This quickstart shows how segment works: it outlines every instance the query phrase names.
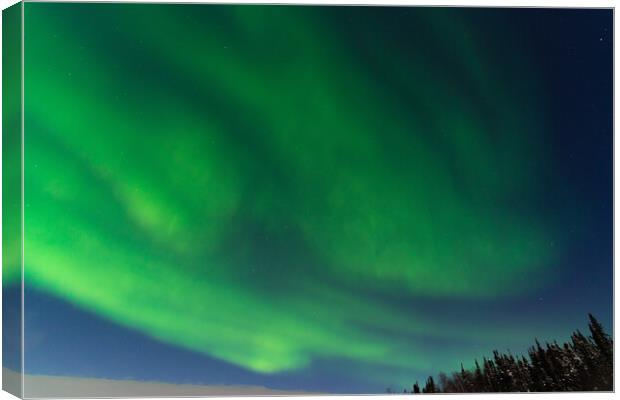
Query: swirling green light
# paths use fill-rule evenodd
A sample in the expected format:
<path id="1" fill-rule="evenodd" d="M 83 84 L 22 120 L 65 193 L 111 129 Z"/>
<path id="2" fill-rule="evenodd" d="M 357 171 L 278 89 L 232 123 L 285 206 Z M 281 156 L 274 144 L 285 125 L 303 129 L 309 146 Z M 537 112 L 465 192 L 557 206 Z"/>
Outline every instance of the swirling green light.
<path id="1" fill-rule="evenodd" d="M 358 10 L 295 7 L 26 4 L 26 284 L 60 296 L 91 311 L 165 341 L 196 350 L 265 373 L 302 368 L 318 358 L 342 358 L 399 367 L 436 368 L 451 362 L 411 339 L 417 335 L 450 337 L 452 328 L 470 339 L 479 335 L 465 327 L 385 300 L 382 296 L 396 292 L 405 298 L 492 299 L 518 294 L 533 286 L 522 277 L 536 275 L 543 285 L 554 256 L 549 246 L 552 229 L 536 209 L 538 187 L 535 168 L 542 150 L 539 136 L 544 126 L 529 100 L 476 45 L 475 33 L 451 10 L 381 11 L 380 16 Z M 393 41 L 390 18 L 409 25 L 410 40 Z M 506 338 L 509 332 L 492 328 L 484 334 Z M 359 26 L 343 33 L 346 18 L 353 18 Z M 386 340 L 378 331 L 398 333 L 398 340 Z"/>

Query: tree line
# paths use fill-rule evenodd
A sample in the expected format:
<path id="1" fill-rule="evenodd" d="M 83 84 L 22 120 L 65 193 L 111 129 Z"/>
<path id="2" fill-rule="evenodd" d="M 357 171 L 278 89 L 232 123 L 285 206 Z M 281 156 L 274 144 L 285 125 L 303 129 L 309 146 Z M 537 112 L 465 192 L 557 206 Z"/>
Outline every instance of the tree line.
<path id="1" fill-rule="evenodd" d="M 577 329 L 571 336 L 571 340 L 560 345 L 556 341 L 542 345 L 535 339 L 535 345 L 529 348 L 527 357 L 493 351 L 493 357 L 483 359 L 481 364 L 476 359 L 474 369 L 464 369 L 462 363 L 460 371 L 451 374 L 439 373 L 437 381 L 430 375 L 422 387 L 416 382 L 410 392 L 405 389 L 405 393 L 441 393 L 500 392 L 548 392 L 571 391 L 613 391 L 613 340 L 604 330 L 599 321 L 589 313 L 589 327 L 590 335 L 586 336 Z"/>

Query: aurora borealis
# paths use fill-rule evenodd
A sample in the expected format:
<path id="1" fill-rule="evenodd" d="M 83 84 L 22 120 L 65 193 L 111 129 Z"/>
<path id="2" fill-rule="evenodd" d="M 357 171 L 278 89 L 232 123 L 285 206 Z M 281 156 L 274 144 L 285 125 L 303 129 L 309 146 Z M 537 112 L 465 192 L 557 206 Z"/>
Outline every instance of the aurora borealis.
<path id="1" fill-rule="evenodd" d="M 559 134 L 554 107 L 562 93 L 547 82 L 546 67 L 519 25 L 528 18 L 553 21 L 553 15 L 524 10 L 483 10 L 414 8 L 25 3 L 24 279 L 27 290 L 139 335 L 246 371 L 267 386 L 298 390 L 339 391 L 320 382 L 294 387 L 286 383 L 286 376 L 303 376 L 320 364 L 367 384 L 358 391 L 382 392 L 389 385 L 408 386 L 429 371 L 450 370 L 499 346 L 521 350 L 533 337 L 560 338 L 590 311 L 611 322 L 611 249 L 611 181 L 604 180 L 612 153 L 600 149 L 611 143 L 611 118 L 582 150 L 580 176 L 563 162 L 572 154 L 571 134 Z M 603 29 L 611 25 L 611 13 L 584 10 L 583 19 L 603 23 L 590 45 L 602 46 Z M 588 262 L 595 262 L 591 288 L 573 290 Z M 4 286 L 19 284 L 19 261 L 16 257 Z M 600 96 L 590 101 L 611 111 L 611 97 Z M 25 298 L 26 336 L 38 317 L 29 315 Z M 584 302 L 562 309 L 562 302 L 579 297 L 584 292 Z M 26 350 L 25 369 L 37 372 Z M 177 369 L 174 355 L 160 361 Z M 601 184 L 584 197 L 584 187 L 595 184 Z M 210 370 L 204 370 L 202 383 L 209 383 Z M 115 377 L 111 370 L 94 377 Z"/>

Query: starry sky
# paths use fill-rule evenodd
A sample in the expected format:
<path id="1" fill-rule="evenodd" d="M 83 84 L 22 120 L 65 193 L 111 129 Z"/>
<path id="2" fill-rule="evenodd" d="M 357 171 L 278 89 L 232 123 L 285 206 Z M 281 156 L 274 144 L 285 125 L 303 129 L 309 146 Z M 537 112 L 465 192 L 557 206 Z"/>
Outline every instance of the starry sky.
<path id="1" fill-rule="evenodd" d="M 585 329 L 588 311 L 612 328 L 612 11 L 608 10 L 497 9 L 26 3 L 25 8 L 25 373 L 202 384 L 254 385 L 277 389 L 343 393 L 382 393 L 386 387 L 401 389 L 435 372 L 455 370 L 496 349 L 522 353 L 535 339 L 564 341 L 575 328 Z M 19 255 L 5 260 L 4 291 L 19 291 Z M 17 356 L 5 358 L 5 366 L 15 368 Z"/>

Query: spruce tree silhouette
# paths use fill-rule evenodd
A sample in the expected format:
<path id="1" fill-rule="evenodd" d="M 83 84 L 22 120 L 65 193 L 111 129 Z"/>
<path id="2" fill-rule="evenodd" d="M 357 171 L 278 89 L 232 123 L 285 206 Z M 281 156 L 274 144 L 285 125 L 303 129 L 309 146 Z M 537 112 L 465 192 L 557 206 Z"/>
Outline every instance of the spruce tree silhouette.
<path id="1" fill-rule="evenodd" d="M 528 351 L 528 356 L 515 357 L 510 352 L 503 354 L 496 350 L 492 352 L 493 357 L 488 359 L 484 357 L 481 365 L 475 359 L 475 366 L 472 371 L 465 369 L 461 362 L 461 369 L 450 376 L 439 372 L 439 385 L 436 385 L 432 376 L 428 377 L 422 393 L 489 392 L 540 392 L 563 391 L 613 391 L 613 339 L 604 330 L 602 325 L 592 314 L 588 314 L 590 335 L 587 337 L 577 330 L 572 333 L 570 341 L 561 345 L 554 341 L 543 346 L 536 338 L 535 343 Z M 416 381 L 412 393 L 421 393 Z"/>
<path id="2" fill-rule="evenodd" d="M 425 387 L 423 389 L 423 393 L 435 393 L 437 392 L 437 388 L 435 385 L 434 378 L 431 376 L 427 379 Z"/>

